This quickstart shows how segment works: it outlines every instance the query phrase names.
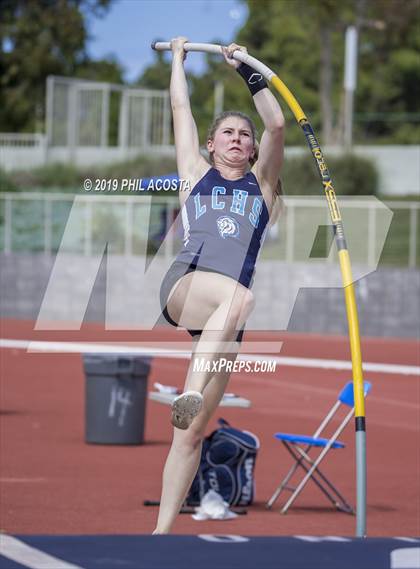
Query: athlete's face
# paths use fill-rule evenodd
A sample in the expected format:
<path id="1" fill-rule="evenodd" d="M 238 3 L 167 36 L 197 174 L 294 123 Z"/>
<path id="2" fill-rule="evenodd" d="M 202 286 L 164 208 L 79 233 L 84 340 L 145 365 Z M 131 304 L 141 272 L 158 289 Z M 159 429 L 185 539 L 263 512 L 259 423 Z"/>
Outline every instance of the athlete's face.
<path id="1" fill-rule="evenodd" d="M 223 160 L 223 162 L 236 165 L 247 164 L 254 154 L 254 143 L 252 131 L 247 121 L 239 117 L 232 116 L 226 118 L 219 126 L 216 131 L 213 139 L 209 139 L 207 145 L 209 153 L 213 153 L 213 157 L 214 161 Z"/>

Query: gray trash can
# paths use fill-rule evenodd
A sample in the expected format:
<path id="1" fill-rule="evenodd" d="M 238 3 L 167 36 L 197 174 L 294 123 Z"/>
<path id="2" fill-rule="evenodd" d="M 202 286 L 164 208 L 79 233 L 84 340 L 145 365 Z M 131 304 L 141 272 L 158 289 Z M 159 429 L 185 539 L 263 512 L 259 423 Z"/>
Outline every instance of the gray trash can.
<path id="1" fill-rule="evenodd" d="M 87 443 L 138 445 L 143 443 L 147 393 L 147 380 L 150 369 L 151 357 L 111 354 L 87 354 L 83 356 L 86 380 L 85 385 L 85 439 Z"/>

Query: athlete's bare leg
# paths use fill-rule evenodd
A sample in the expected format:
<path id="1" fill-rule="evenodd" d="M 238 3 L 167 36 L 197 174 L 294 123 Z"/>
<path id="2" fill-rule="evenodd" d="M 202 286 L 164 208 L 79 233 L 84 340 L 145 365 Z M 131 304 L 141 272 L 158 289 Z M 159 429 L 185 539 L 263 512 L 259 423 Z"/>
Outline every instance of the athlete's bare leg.
<path id="1" fill-rule="evenodd" d="M 244 324 L 252 310 L 254 304 L 252 294 L 248 289 L 230 278 L 220 274 L 201 271 L 197 271 L 184 276 L 176 286 L 168 301 L 168 311 L 174 320 L 187 329 L 199 329 L 203 331 L 193 353 L 186 381 L 186 389 L 202 393 L 206 385 L 213 375 L 212 364 L 217 361 L 227 353 L 236 353 L 240 346 L 235 340 L 240 329 Z M 193 368 L 197 359 L 201 359 L 201 371 Z"/>
<path id="2" fill-rule="evenodd" d="M 223 396 L 230 374 L 226 372 L 214 374 L 203 391 L 203 405 L 201 411 L 193 421 L 188 430 L 174 429 L 173 440 L 164 469 L 162 491 L 158 519 L 154 534 L 164 534 L 169 533 L 185 499 L 197 471 L 201 455 L 202 441 L 208 423 Z M 226 354 L 226 359 L 234 361 L 237 354 Z"/>

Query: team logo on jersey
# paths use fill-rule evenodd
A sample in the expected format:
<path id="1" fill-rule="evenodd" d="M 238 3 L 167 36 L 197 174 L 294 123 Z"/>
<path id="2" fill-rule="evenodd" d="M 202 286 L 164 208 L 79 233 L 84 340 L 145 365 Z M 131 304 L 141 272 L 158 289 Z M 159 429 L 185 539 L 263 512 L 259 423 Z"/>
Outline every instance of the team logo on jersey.
<path id="1" fill-rule="evenodd" d="M 228 216 L 222 216 L 217 219 L 217 224 L 220 236 L 225 239 L 227 237 L 237 237 L 239 234 L 239 227 L 238 223 L 235 219 Z"/>

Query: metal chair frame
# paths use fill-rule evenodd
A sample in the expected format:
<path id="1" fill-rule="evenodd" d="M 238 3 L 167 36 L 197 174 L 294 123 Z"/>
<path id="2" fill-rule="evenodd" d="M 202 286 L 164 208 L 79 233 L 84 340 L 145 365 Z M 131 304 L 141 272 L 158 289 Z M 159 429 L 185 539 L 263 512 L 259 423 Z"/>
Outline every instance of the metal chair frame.
<path id="1" fill-rule="evenodd" d="M 348 382 L 340 393 L 337 400 L 312 436 L 312 441 L 304 447 L 300 446 L 301 443 L 288 441 L 278 437 L 294 459 L 294 463 L 267 503 L 267 508 L 270 509 L 284 490 L 292 492 L 292 494 L 281 509 L 281 513 L 285 514 L 303 489 L 310 478 L 337 510 L 354 515 L 354 510 L 348 503 L 336 487 L 322 472 L 318 466 L 335 443 L 337 448 L 344 448 L 344 444 L 337 440 L 353 416 L 354 410 L 353 394 L 348 398 L 349 391 L 353 386 L 352 382 Z M 344 393 L 353 405 L 331 437 L 327 439 L 321 439 L 320 436 L 341 406 L 346 405 L 350 406 L 349 402 L 340 399 Z M 295 487 L 288 484 L 296 471 L 300 466 L 306 473 L 300 483 Z M 309 454 L 315 444 L 324 448 L 314 461 Z M 370 390 L 372 385 L 368 382 L 364 382 L 365 396 Z M 286 435 L 286 433 L 278 433 L 278 435 Z"/>

